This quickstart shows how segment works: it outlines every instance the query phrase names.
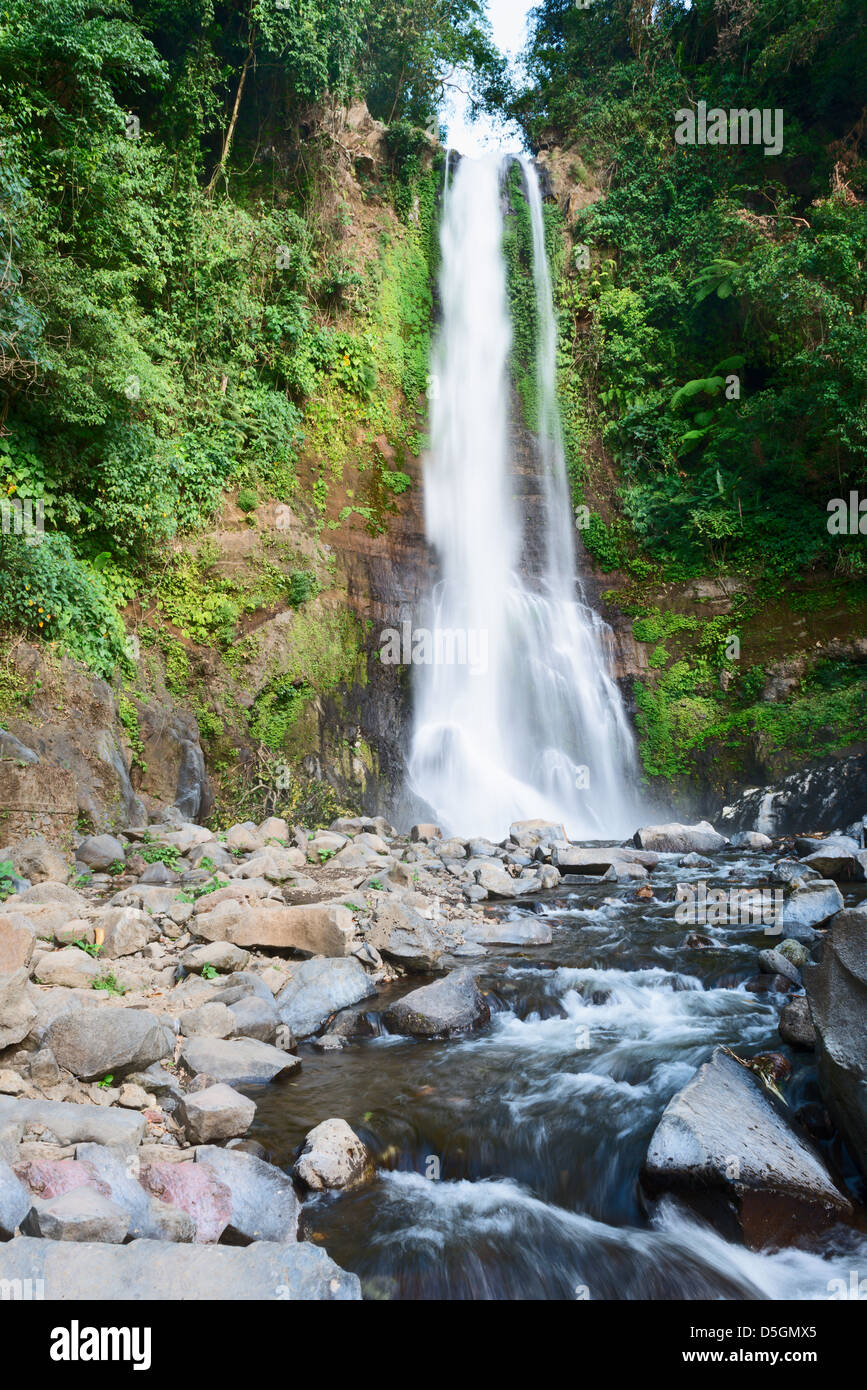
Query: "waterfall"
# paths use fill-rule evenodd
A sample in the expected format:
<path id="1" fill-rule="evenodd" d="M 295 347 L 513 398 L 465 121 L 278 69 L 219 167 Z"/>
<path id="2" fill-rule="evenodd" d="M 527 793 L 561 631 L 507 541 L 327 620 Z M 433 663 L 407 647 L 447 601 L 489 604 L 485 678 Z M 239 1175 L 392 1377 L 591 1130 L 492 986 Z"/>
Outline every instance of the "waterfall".
<path id="1" fill-rule="evenodd" d="M 440 223 L 442 323 L 431 356 L 430 447 L 425 463 L 425 524 L 439 567 L 423 629 L 413 632 L 414 724 L 408 767 L 412 790 L 430 805 L 446 829 L 502 837 L 512 820 L 536 817 L 563 821 L 572 837 L 614 837 L 634 829 L 636 771 L 631 733 L 616 686 L 606 670 L 605 653 L 611 631 L 587 605 L 576 582 L 574 536 L 556 392 L 556 324 L 545 248 L 542 199 L 532 163 L 522 160 L 532 225 L 537 326 L 537 465 L 541 486 L 541 557 L 534 567 L 526 562 L 530 507 L 516 505 L 511 439 L 512 397 L 509 362 L 512 339 L 503 251 L 502 160 L 489 155 L 479 160 L 461 159 L 452 177 Z"/>

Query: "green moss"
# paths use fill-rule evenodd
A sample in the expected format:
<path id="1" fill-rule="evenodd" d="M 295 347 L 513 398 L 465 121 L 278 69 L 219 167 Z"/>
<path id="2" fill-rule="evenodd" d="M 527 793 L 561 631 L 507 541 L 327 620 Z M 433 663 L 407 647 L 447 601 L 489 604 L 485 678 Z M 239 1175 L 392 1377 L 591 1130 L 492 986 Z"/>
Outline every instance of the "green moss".
<path id="1" fill-rule="evenodd" d="M 133 768 L 137 767 L 144 773 L 147 769 L 147 765 L 143 758 L 144 749 L 137 709 L 133 702 L 124 694 L 120 694 L 118 698 L 118 715 L 121 723 L 126 733 L 131 752 L 131 764 Z"/>

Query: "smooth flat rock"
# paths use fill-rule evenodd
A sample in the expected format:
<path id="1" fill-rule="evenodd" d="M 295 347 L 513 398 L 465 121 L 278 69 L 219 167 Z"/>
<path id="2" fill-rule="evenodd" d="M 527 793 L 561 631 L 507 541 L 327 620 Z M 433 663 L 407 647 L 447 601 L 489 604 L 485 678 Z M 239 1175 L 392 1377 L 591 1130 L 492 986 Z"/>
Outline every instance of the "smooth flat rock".
<path id="1" fill-rule="evenodd" d="M 180 1053 L 180 1062 L 194 1074 L 203 1073 L 230 1086 L 267 1083 L 282 1074 L 296 1070 L 301 1064 L 298 1058 L 260 1041 L 252 1039 L 225 1040 L 212 1038 L 195 1037 L 185 1040 Z"/>
<path id="2" fill-rule="evenodd" d="M 739 1227 L 749 1247 L 785 1244 L 797 1239 L 807 1223 L 821 1226 L 852 1217 L 851 1203 L 835 1183 L 818 1151 L 793 1125 L 783 1106 L 775 1100 L 754 1074 L 719 1047 L 685 1087 L 670 1100 L 651 1139 L 642 1175 L 643 1184 L 652 1192 L 673 1191 L 687 1201 L 694 1200 L 704 1214 L 723 1230 Z"/>
<path id="3" fill-rule="evenodd" d="M 293 968 L 292 977 L 277 996 L 275 1001 L 282 1022 L 288 1025 L 295 1037 L 302 1038 L 314 1033 L 336 1012 L 376 993 L 376 987 L 359 961 L 351 957 L 344 959 L 316 959 L 304 962 Z"/>
<path id="4" fill-rule="evenodd" d="M 171 1244 L 141 1239 L 120 1247 L 83 1243 L 59 1243 L 20 1237 L 0 1248 L 0 1268 L 5 1279 L 42 1279 L 47 1300 L 78 1302 L 89 1298 L 104 1301 L 152 1300 L 171 1301 L 215 1300 L 222 1301 L 268 1301 L 361 1300 L 360 1279 L 340 1269 L 321 1247 L 307 1243 L 258 1242 L 245 1248 L 210 1245 Z"/>
<path id="5" fill-rule="evenodd" d="M 481 943 L 485 945 L 543 945 L 550 944 L 553 938 L 552 928 L 545 919 L 533 918 L 519 918 L 512 920 L 496 921 L 477 923 L 468 921 L 461 924 L 462 933 L 468 941 Z"/>
<path id="6" fill-rule="evenodd" d="M 356 943 L 353 914 L 346 907 L 316 904 L 296 906 L 224 900 L 208 912 L 195 915 L 194 932 L 210 941 L 227 941 L 242 947 L 264 947 L 295 950 L 330 956 L 348 956 Z"/>
<path id="7" fill-rule="evenodd" d="M 61 1145 L 72 1145 L 90 1142 L 103 1145 L 123 1153 L 133 1153 L 144 1137 L 147 1125 L 142 1115 L 136 1112 L 87 1104 L 75 1104 L 59 1101 L 21 1099 L 0 1097 L 0 1131 L 6 1124 L 28 1128 L 39 1125 L 53 1133 Z"/>
<path id="8" fill-rule="evenodd" d="M 669 853 L 710 853 L 724 849 L 727 843 L 726 838 L 717 832 L 709 822 L 701 821 L 692 826 L 675 822 L 643 827 L 637 830 L 633 838 L 634 845 L 641 849 Z"/>

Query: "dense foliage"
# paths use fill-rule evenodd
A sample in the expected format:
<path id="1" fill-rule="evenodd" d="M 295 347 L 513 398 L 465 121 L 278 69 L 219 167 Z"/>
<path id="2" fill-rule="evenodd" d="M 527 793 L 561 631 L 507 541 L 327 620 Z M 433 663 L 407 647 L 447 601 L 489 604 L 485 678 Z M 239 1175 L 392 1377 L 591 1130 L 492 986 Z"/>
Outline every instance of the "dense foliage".
<path id="1" fill-rule="evenodd" d="M 536 147 L 564 146 L 575 151 L 575 183 L 601 183 L 605 196 L 577 210 L 568 227 L 574 242 L 590 247 L 590 268 L 573 271 L 563 298 L 580 369 L 599 415 L 603 441 L 619 468 L 621 552 L 607 539 L 611 559 L 637 548 L 661 561 L 672 577 L 716 566 L 772 576 L 827 562 L 841 574 L 867 575 L 867 543 L 862 535 L 829 535 L 827 503 L 858 487 L 867 492 L 867 218 L 863 204 L 867 193 L 867 14 L 860 0 L 668 0 L 652 5 L 627 0 L 599 0 L 583 9 L 566 0 L 546 0 L 536 11 L 527 87 L 514 101 L 514 109 Z M 760 144 L 677 144 L 676 112 L 709 108 L 783 111 L 783 150 L 767 155 Z"/>
<path id="2" fill-rule="evenodd" d="M 299 444 L 331 381 L 363 400 L 375 383 L 375 366 L 361 336 L 342 333 L 335 319 L 360 291 L 360 278 L 323 225 L 322 198 L 337 147 L 327 114 L 357 97 L 369 97 L 374 113 L 390 121 L 394 202 L 403 217 L 412 209 L 419 164 L 417 123 L 429 123 L 456 64 L 472 65 L 479 86 L 497 81 L 500 69 L 479 4 L 442 0 L 408 5 L 396 0 L 248 0 L 242 4 L 184 0 L 8 0 L 0 17 L 0 488 L 8 499 L 42 499 L 49 542 L 33 546 L 10 534 L 2 551 L 3 595 L 0 619 L 20 621 L 108 674 L 122 651 L 122 628 L 103 613 L 129 600 L 140 575 L 176 532 L 197 528 L 214 515 L 226 487 L 238 487 L 241 510 L 251 510 L 260 494 L 288 501 L 295 486 Z"/>

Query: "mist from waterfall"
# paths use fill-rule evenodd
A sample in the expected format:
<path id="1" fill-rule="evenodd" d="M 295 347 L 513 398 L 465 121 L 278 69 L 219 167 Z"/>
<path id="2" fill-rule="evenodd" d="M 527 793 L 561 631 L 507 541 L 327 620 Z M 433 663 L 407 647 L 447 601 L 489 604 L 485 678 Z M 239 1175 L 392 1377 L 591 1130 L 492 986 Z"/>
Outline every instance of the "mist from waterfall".
<path id="1" fill-rule="evenodd" d="M 533 272 L 537 313 L 536 356 L 538 467 L 542 491 L 540 560 L 534 567 L 526 563 L 529 511 L 516 502 L 510 427 L 513 395 L 508 365 L 512 341 L 503 250 L 505 161 L 494 155 L 458 163 L 442 210 L 440 290 L 442 317 L 431 360 L 430 449 L 425 464 L 425 529 L 438 561 L 438 578 L 421 622 L 430 636 L 414 648 L 414 725 L 409 760 L 411 790 L 426 801 L 447 830 L 502 838 L 512 820 L 539 817 L 563 822 L 573 838 L 616 837 L 635 829 L 637 774 L 633 741 L 619 693 L 605 666 L 611 631 L 587 605 L 576 579 L 574 533 L 556 393 L 556 322 L 545 246 L 542 198 L 532 162 L 521 160 L 533 234 Z"/>

